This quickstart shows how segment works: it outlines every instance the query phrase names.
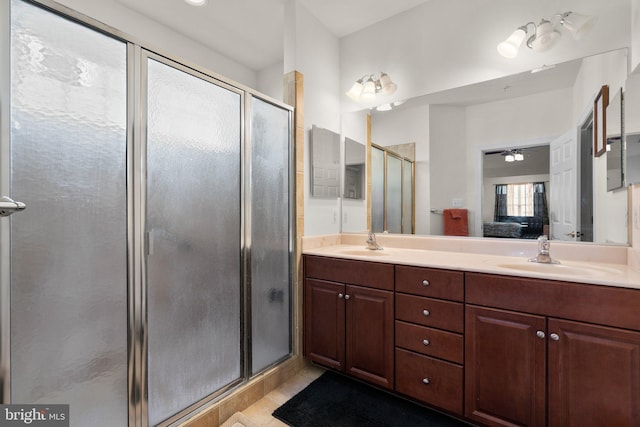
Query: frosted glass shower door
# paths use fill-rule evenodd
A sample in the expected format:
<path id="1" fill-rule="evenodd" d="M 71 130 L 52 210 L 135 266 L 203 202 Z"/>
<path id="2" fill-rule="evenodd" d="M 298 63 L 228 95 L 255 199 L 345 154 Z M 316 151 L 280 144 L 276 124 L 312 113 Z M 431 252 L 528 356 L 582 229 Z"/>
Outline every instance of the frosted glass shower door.
<path id="1" fill-rule="evenodd" d="M 251 266 L 250 270 L 252 318 L 252 373 L 256 373 L 291 353 L 290 319 L 290 304 L 291 247 L 290 238 L 290 167 L 290 111 L 256 98 L 252 98 L 251 107 L 251 234 Z"/>
<path id="2" fill-rule="evenodd" d="M 387 153 L 386 158 L 386 170 L 385 177 L 386 181 L 385 196 L 386 230 L 390 233 L 402 233 L 402 159 Z"/>
<path id="3" fill-rule="evenodd" d="M 11 1 L 11 85 L 10 176 L 11 196 L 26 204 L 26 210 L 11 216 L 10 266 L 11 308 L 11 402 L 27 404 L 70 404 L 70 426 L 126 426 L 128 421 L 127 344 L 127 151 L 126 44 L 28 3 Z"/>
<path id="4" fill-rule="evenodd" d="M 413 187 L 414 183 L 414 177 L 413 162 L 403 158 L 403 166 L 402 203 L 402 234 L 414 234 L 413 225 L 414 222 L 413 217 L 414 207 L 413 205 L 414 191 Z"/>
<path id="5" fill-rule="evenodd" d="M 239 93 L 214 83 L 202 76 L 189 74 L 186 69 L 147 58 L 146 210 L 147 256 L 146 260 L 148 335 L 148 396 L 149 424 L 154 425 L 165 420 L 241 377 L 241 282 L 240 209 L 241 111 L 242 99 Z"/>
<path id="6" fill-rule="evenodd" d="M 371 151 L 371 166 L 372 170 L 371 174 L 372 178 L 372 231 L 377 233 L 385 231 L 385 152 L 382 150 L 372 146 Z"/>

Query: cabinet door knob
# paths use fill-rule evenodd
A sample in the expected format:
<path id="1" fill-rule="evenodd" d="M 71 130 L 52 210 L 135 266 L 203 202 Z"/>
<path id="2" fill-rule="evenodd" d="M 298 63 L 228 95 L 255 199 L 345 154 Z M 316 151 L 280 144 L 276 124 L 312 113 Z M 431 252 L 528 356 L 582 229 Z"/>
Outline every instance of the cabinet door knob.
<path id="1" fill-rule="evenodd" d="M 340 299 L 344 298 L 344 296 L 341 292 L 340 294 L 339 292 L 338 297 Z"/>
<path id="2" fill-rule="evenodd" d="M 430 384 L 430 380 L 427 378 L 423 378 L 422 382 L 427 385 Z"/>
<path id="3" fill-rule="evenodd" d="M 427 346 L 431 343 L 430 342 L 428 339 L 424 339 L 423 342 L 424 345 Z"/>
<path id="4" fill-rule="evenodd" d="M 345 301 L 346 300 L 350 299 L 350 295 L 346 294 L 344 296 Z"/>
<path id="5" fill-rule="evenodd" d="M 430 314 L 429 310 L 428 309 L 424 309 L 423 311 L 423 315 L 425 316 L 429 316 Z"/>
<path id="6" fill-rule="evenodd" d="M 425 286 L 429 286 L 429 281 L 425 279 L 425 280 L 422 281 L 422 284 Z"/>
<path id="7" fill-rule="evenodd" d="M 538 338 L 542 338 L 541 339 L 545 338 L 545 334 L 544 332 L 539 330 L 536 334 Z"/>
<path id="8" fill-rule="evenodd" d="M 553 334 L 550 334 L 550 338 L 555 341 L 558 341 L 560 337 L 559 336 L 559 335 L 555 333 L 551 333 Z"/>

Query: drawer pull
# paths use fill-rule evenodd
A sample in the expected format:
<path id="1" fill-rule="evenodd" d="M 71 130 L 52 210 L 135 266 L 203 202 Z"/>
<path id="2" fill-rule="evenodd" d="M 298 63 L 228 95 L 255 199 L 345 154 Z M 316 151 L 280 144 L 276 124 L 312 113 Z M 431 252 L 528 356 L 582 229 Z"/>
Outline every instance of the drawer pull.
<path id="1" fill-rule="evenodd" d="M 429 310 L 428 309 L 424 309 L 423 311 L 423 315 L 425 316 L 429 316 L 430 314 Z"/>
<path id="2" fill-rule="evenodd" d="M 422 281 L 422 284 L 425 286 L 429 286 L 429 281 L 425 279 L 425 280 Z"/>
<path id="3" fill-rule="evenodd" d="M 338 296 L 339 299 L 343 299 L 344 297 L 345 296 L 341 293 L 339 293 Z"/>
<path id="4" fill-rule="evenodd" d="M 536 334 L 538 338 L 542 338 L 541 339 L 545 338 L 545 334 L 544 332 L 539 330 Z"/>
<path id="5" fill-rule="evenodd" d="M 346 300 L 350 299 L 350 295 L 346 294 L 344 296 L 345 301 Z"/>
<path id="6" fill-rule="evenodd" d="M 430 384 L 430 380 L 428 378 L 424 378 L 422 381 L 423 383 L 427 385 Z"/>
<path id="7" fill-rule="evenodd" d="M 430 342 L 428 339 L 424 339 L 423 342 L 424 345 L 427 346 L 431 343 Z"/>
<path id="8" fill-rule="evenodd" d="M 555 341 L 558 341 L 560 337 L 559 336 L 559 335 L 555 333 L 551 333 L 553 334 L 550 334 L 550 338 Z"/>

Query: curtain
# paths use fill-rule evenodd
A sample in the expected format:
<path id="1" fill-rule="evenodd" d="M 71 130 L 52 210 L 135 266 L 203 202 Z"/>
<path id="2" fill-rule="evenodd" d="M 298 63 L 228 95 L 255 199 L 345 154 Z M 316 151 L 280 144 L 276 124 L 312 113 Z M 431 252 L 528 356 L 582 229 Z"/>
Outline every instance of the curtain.
<path id="1" fill-rule="evenodd" d="M 495 200 L 494 217 L 494 221 L 499 222 L 502 217 L 507 216 L 507 184 L 497 184 L 495 188 Z"/>
<path id="2" fill-rule="evenodd" d="M 544 225 L 549 224 L 548 209 L 546 197 L 545 185 L 544 182 L 537 182 L 532 184 L 534 189 L 533 198 L 534 216 L 542 218 Z"/>

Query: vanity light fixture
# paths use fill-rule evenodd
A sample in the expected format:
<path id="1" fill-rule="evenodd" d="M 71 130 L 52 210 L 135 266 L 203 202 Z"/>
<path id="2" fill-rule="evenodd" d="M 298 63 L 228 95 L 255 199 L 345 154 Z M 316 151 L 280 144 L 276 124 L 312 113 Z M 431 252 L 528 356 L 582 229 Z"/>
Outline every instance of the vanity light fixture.
<path id="1" fill-rule="evenodd" d="M 570 32 L 575 40 L 580 40 L 595 24 L 596 16 L 584 15 L 569 11 L 560 14 L 556 14 L 549 20 L 543 18 L 537 26 L 534 22 L 529 22 L 518 28 L 504 41 L 497 45 L 497 49 L 500 54 L 507 58 L 515 58 L 522 43 L 527 38 L 526 45 L 535 52 L 543 52 L 552 48 L 558 41 L 561 35 L 560 28 L 564 28 Z"/>
<path id="2" fill-rule="evenodd" d="M 379 76 L 371 75 L 366 75 L 356 81 L 351 88 L 346 94 L 352 99 L 357 102 L 362 101 L 373 101 L 378 93 L 381 93 L 387 95 L 393 94 L 397 89 L 397 85 L 392 81 L 388 74 L 381 72 Z"/>

